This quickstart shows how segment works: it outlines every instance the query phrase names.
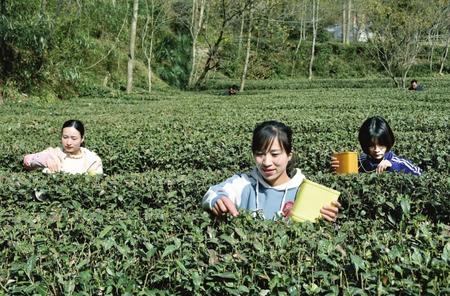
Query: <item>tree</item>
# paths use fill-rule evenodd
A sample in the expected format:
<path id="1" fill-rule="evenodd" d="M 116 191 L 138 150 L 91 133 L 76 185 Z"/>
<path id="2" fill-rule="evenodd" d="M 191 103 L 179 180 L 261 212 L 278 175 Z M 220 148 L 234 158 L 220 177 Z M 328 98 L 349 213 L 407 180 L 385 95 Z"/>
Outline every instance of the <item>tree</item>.
<path id="1" fill-rule="evenodd" d="M 218 24 L 210 25 L 208 27 L 213 29 L 215 33 L 208 32 L 208 30 L 203 30 L 202 34 L 208 47 L 207 55 L 200 74 L 193 85 L 198 88 L 203 84 L 209 71 L 217 68 L 220 64 L 220 57 L 219 52 L 221 44 L 225 37 L 226 30 L 228 29 L 230 24 L 237 16 L 242 14 L 242 10 L 248 10 L 251 6 L 253 2 L 252 0 L 247 0 L 243 3 L 237 0 L 216 0 L 210 2 L 209 12 L 210 14 L 217 13 L 215 17 L 210 16 L 210 21 L 218 21 Z M 208 33 L 210 33 L 214 40 L 213 42 L 210 42 L 210 37 Z"/>
<path id="2" fill-rule="evenodd" d="M 447 35 L 446 43 L 445 48 L 443 55 L 441 59 L 441 63 L 439 73 L 440 74 L 441 74 L 442 76 L 443 72 L 444 65 L 448 55 L 450 39 L 450 28 L 448 28 Z"/>
<path id="3" fill-rule="evenodd" d="M 352 15 L 351 16 L 352 10 L 352 2 L 351 0 L 347 0 L 347 24 L 346 28 L 347 30 L 346 37 L 347 35 L 346 44 L 349 44 L 350 40 L 350 36 L 353 32 L 353 28 Z"/>
<path id="4" fill-rule="evenodd" d="M 192 88 L 194 83 L 196 74 L 197 66 L 197 43 L 198 37 L 202 28 L 204 24 L 204 17 L 206 2 L 206 0 L 192 0 L 192 14 L 191 23 L 189 29 L 191 36 L 192 40 L 191 59 L 191 69 L 188 82 L 188 88 Z"/>
<path id="5" fill-rule="evenodd" d="M 435 0 L 432 6 L 429 7 L 430 13 L 432 17 L 430 27 L 427 31 L 427 37 L 430 49 L 428 55 L 430 73 L 433 71 L 433 64 L 434 52 L 435 48 L 441 40 L 440 36 L 441 34 L 445 36 L 447 31 L 447 26 L 449 25 L 450 11 L 450 5 L 448 1 L 442 0 Z"/>
<path id="6" fill-rule="evenodd" d="M 150 0 L 150 6 L 147 0 L 145 1 L 146 7 L 146 19 L 145 24 L 143 28 L 142 39 L 142 47 L 146 61 L 147 65 L 147 79 L 148 91 L 151 92 L 152 88 L 152 77 L 153 69 L 152 71 L 153 54 L 155 43 L 156 34 L 161 27 L 166 24 L 169 19 L 167 4 L 169 2 L 162 0 Z M 147 44 L 147 36 L 149 35 L 150 44 Z"/>
<path id="7" fill-rule="evenodd" d="M 4 36 L 0 36 L 0 80 L 2 76 L 7 74 L 7 72 L 5 68 L 7 68 L 7 64 L 11 63 L 9 62 L 6 53 L 6 47 L 5 43 Z M 7 16 L 6 1 L 7 0 L 1 0 L 0 5 L 0 15 L 1 21 L 0 25 L 4 23 Z"/>
<path id="8" fill-rule="evenodd" d="M 303 0 L 301 2 L 297 4 L 296 9 L 297 7 L 296 11 L 300 20 L 300 24 L 299 33 L 297 44 L 294 52 L 292 64 L 291 69 L 291 76 L 295 75 L 294 74 L 294 70 L 298 59 L 298 55 L 302 42 L 302 41 L 306 39 L 306 17 L 307 5 L 307 1 Z"/>
<path id="9" fill-rule="evenodd" d="M 433 61 L 434 51 L 436 43 L 436 39 L 438 36 L 437 26 L 435 25 L 434 25 L 428 30 L 427 37 L 430 48 L 430 51 L 428 57 L 429 63 L 429 67 L 431 73 L 433 69 Z"/>
<path id="10" fill-rule="evenodd" d="M 420 43 L 424 34 L 430 26 L 431 19 L 428 3 L 418 0 L 403 0 L 399 1 L 377 0 L 370 0 L 369 18 L 372 24 L 370 28 L 373 33 L 373 38 L 370 39 L 373 54 L 397 87 L 405 87 L 408 73 L 411 67 L 415 62 L 418 53 L 421 48 Z"/>
<path id="11" fill-rule="evenodd" d="M 131 93 L 132 89 L 133 73 L 134 64 L 135 52 L 135 46 L 136 32 L 138 13 L 139 4 L 139 0 L 134 0 L 133 5 L 132 20 L 131 25 L 130 36 L 129 51 L 127 73 L 127 86 L 126 90 L 128 94 Z"/>
<path id="12" fill-rule="evenodd" d="M 342 30 L 341 28 L 342 34 L 342 40 L 343 44 L 348 44 L 349 42 L 349 35 L 351 23 L 350 20 L 350 12 L 351 0 L 343 0 L 342 3 Z"/>
<path id="13" fill-rule="evenodd" d="M 312 41 L 311 54 L 309 66 L 309 75 L 308 79 L 311 80 L 313 75 L 313 71 L 312 70 L 314 61 L 315 53 L 315 49 L 317 34 L 318 19 L 319 9 L 319 0 L 313 0 L 312 3 L 312 19 L 313 37 Z"/>
<path id="14" fill-rule="evenodd" d="M 237 60 L 240 60 L 242 47 L 243 41 L 244 28 L 245 22 L 245 12 L 246 11 L 242 10 L 241 17 L 241 21 L 239 33 L 238 44 Z"/>
<path id="15" fill-rule="evenodd" d="M 243 71 L 241 79 L 240 88 L 240 92 L 244 91 L 246 75 L 247 75 L 248 67 L 250 56 L 251 43 L 252 31 L 253 11 L 252 7 L 251 9 L 250 7 L 248 26 L 247 46 L 246 55 Z"/>

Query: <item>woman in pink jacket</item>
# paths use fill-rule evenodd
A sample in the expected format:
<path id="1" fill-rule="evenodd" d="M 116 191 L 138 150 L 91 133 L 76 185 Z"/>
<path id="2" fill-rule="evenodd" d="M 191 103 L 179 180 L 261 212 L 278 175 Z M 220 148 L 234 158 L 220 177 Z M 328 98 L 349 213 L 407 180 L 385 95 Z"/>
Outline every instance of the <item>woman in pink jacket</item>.
<path id="1" fill-rule="evenodd" d="M 30 170 L 42 168 L 44 172 L 62 172 L 75 174 L 86 173 L 93 175 L 94 174 L 102 174 L 103 172 L 102 163 L 100 158 L 96 153 L 84 148 L 84 126 L 82 122 L 78 120 L 68 120 L 63 125 L 61 132 L 61 147 L 51 148 L 53 147 L 48 148 L 44 151 L 33 154 L 29 154 L 24 157 L 23 164 L 25 169 Z"/>

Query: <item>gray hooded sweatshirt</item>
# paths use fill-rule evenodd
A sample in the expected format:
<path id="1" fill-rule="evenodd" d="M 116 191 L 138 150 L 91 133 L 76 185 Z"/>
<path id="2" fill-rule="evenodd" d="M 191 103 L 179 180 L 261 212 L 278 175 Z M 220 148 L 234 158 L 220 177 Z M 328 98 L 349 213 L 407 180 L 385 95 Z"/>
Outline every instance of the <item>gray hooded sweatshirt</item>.
<path id="1" fill-rule="evenodd" d="M 295 200 L 296 193 L 305 176 L 301 173 L 300 169 L 296 169 L 295 175 L 286 183 L 276 186 L 270 186 L 255 168 L 248 174 L 237 174 L 219 184 L 210 187 L 203 199 L 203 207 L 207 209 L 212 209 L 219 198 L 226 196 L 235 204 L 238 209 L 243 209 L 255 212 L 260 212 L 265 219 L 274 219 L 277 215 L 281 213 L 286 204 Z"/>

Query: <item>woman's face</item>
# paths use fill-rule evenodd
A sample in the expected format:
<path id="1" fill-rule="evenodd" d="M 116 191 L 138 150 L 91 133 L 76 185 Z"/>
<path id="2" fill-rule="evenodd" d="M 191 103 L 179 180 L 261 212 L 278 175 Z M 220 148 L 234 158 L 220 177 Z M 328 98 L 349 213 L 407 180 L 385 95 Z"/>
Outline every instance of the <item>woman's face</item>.
<path id="1" fill-rule="evenodd" d="M 383 159 L 385 154 L 387 151 L 387 147 L 378 143 L 378 141 L 374 141 L 368 149 L 369 153 L 369 154 L 373 159 L 377 160 L 381 160 Z"/>
<path id="2" fill-rule="evenodd" d="M 80 149 L 81 145 L 84 140 L 80 133 L 76 128 L 72 127 L 67 127 L 62 130 L 61 141 L 62 144 L 65 152 L 69 154 L 75 155 L 80 153 Z"/>
<path id="3" fill-rule="evenodd" d="M 255 151 L 254 156 L 257 168 L 260 173 L 266 181 L 266 182 L 272 186 L 277 186 L 282 184 L 286 182 L 290 179 L 286 171 L 287 166 L 292 157 L 292 152 L 288 155 L 284 149 L 283 150 L 278 140 L 279 139 L 275 139 L 270 147 L 265 151 Z"/>

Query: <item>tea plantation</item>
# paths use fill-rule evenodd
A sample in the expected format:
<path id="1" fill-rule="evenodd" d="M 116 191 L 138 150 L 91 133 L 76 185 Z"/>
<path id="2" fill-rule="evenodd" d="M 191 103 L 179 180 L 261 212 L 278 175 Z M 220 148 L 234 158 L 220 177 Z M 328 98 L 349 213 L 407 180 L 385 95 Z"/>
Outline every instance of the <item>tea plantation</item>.
<path id="1" fill-rule="evenodd" d="M 450 107 L 450 81 L 445 81 L 418 93 L 386 88 L 300 87 L 290 86 L 283 89 L 256 89 L 231 97 L 218 95 L 219 91 L 195 92 L 162 92 L 132 96 L 103 94 L 50 104 L 33 101 L 7 102 L 0 106 L 0 295 L 329 295 L 450 295 L 450 182 L 449 173 L 450 151 L 449 123 Z M 288 221 L 262 221 L 245 214 L 235 218 L 215 219 L 201 209 L 200 202 L 208 187 L 229 177 L 236 172 L 245 172 L 253 166 L 250 149 L 251 133 L 256 123 L 270 119 L 282 121 L 293 127 L 298 166 L 309 179 L 341 191 L 340 201 L 344 206 L 337 223 L 295 223 Z M 425 171 L 421 177 L 399 174 L 337 176 L 329 170 L 329 157 L 333 150 L 360 150 L 357 140 L 357 130 L 365 118 L 378 114 L 388 120 L 396 136 L 395 152 L 410 159 Z M 59 134 L 62 123 L 70 118 L 81 119 L 86 124 L 86 146 L 99 154 L 103 161 L 105 176 L 95 176 L 31 173 L 22 170 L 21 162 L 24 154 L 59 145 Z"/>

